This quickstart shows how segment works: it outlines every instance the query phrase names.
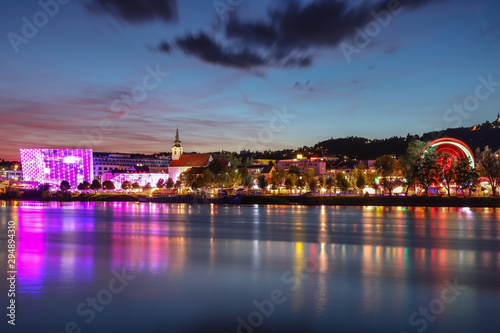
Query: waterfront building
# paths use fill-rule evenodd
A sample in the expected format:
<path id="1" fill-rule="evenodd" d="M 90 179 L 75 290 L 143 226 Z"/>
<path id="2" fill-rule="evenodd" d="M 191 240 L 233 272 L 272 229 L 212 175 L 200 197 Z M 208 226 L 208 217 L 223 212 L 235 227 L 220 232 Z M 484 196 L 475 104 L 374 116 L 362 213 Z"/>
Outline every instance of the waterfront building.
<path id="1" fill-rule="evenodd" d="M 277 162 L 277 167 L 285 170 L 289 170 L 291 166 L 295 166 L 299 168 L 300 173 L 305 173 L 309 169 L 313 169 L 317 175 L 322 175 L 326 174 L 326 161 L 315 158 L 308 159 L 304 158 L 302 159 L 293 159 L 281 160 Z"/>
<path id="2" fill-rule="evenodd" d="M 103 182 L 108 180 L 112 182 L 116 189 L 120 189 L 124 181 L 128 181 L 132 184 L 136 183 L 142 187 L 149 185 L 154 188 L 160 179 L 164 180 L 166 182 L 168 178 L 168 174 L 163 172 L 157 173 L 148 172 L 147 167 L 142 170 L 134 170 L 134 167 L 130 170 L 110 170 L 103 174 L 101 178 Z"/>
<path id="3" fill-rule="evenodd" d="M 166 172 L 170 163 L 170 157 L 166 155 L 153 155 L 133 154 L 111 153 L 97 152 L 93 154 L 94 174 L 97 178 L 101 178 L 103 174 L 104 174 L 110 170 L 122 170 L 126 171 L 131 169 L 133 167 L 135 168 L 145 166 L 149 168 L 150 172 L 157 173 L 164 171 Z"/>
<path id="4" fill-rule="evenodd" d="M 75 187 L 84 181 L 92 182 L 93 178 L 93 161 L 91 149 L 20 149 L 22 169 L 22 176 L 25 181 L 30 181 L 57 186 L 64 180 L 68 181 L 71 186 Z"/>
<path id="5" fill-rule="evenodd" d="M 213 160 L 212 154 L 183 154 L 183 149 L 181 145 L 178 128 L 177 129 L 173 147 L 172 148 L 172 161 L 168 168 L 168 176 L 175 182 L 179 181 L 179 176 L 184 172 L 189 170 L 192 168 L 203 168 L 207 167 Z"/>

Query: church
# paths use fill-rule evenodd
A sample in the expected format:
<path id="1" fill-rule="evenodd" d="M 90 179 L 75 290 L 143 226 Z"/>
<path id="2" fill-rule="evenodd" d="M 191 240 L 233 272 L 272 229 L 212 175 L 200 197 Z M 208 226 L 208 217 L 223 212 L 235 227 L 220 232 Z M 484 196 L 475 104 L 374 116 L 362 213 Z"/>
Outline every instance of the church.
<path id="1" fill-rule="evenodd" d="M 168 173 L 169 177 L 175 182 L 179 181 L 179 176 L 184 172 L 192 168 L 197 167 L 207 167 L 213 160 L 212 154 L 183 154 L 183 148 L 180 140 L 178 127 L 176 128 L 176 134 L 173 147 L 172 148 L 172 155 L 171 157 L 172 161 L 168 168 Z"/>

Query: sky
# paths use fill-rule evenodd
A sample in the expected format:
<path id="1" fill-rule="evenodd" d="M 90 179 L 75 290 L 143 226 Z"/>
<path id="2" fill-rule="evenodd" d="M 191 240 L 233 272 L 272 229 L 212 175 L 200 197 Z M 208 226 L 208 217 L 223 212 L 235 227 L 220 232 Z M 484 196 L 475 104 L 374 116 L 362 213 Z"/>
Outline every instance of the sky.
<path id="1" fill-rule="evenodd" d="M 288 1 L 254 0 L 42 0 L 11 1 L 1 0 L 0 8 L 0 158 L 19 160 L 19 148 L 89 148 L 99 152 L 149 153 L 171 151 L 177 125 L 184 150 L 197 152 L 278 149 L 312 145 L 332 137 L 361 136 L 371 139 L 422 133 L 451 127 L 468 126 L 494 120 L 500 110 L 500 2 L 496 0 L 399 0 L 379 1 L 349 0 Z"/>

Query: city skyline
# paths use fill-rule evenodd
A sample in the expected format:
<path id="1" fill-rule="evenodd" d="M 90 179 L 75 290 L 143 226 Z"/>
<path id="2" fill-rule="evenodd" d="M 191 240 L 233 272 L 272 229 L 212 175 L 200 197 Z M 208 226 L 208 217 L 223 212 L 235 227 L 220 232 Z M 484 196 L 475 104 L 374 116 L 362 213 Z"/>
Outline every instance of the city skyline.
<path id="1" fill-rule="evenodd" d="M 4 38 L 0 52 L 2 73 L 0 101 L 2 159 L 19 159 L 19 148 L 67 146 L 97 151 L 154 152 L 170 151 L 175 126 L 180 125 L 185 148 L 200 152 L 247 149 L 257 150 L 258 146 L 274 149 L 311 145 L 328 138 L 352 135 L 376 138 L 417 134 L 450 127 L 471 126 L 493 118 L 499 111 L 500 73 L 497 62 L 500 36 L 498 14 L 500 5 L 493 1 L 402 1 L 398 8 L 393 2 L 366 2 L 304 1 L 277 7 L 269 1 L 219 1 L 169 1 L 153 2 L 87 1 L 48 1 L 4 4 L 4 10 L 10 14 L 0 25 Z M 135 102 L 127 102 L 131 95 L 138 97 Z M 362 44 L 364 32 L 369 40 Z"/>

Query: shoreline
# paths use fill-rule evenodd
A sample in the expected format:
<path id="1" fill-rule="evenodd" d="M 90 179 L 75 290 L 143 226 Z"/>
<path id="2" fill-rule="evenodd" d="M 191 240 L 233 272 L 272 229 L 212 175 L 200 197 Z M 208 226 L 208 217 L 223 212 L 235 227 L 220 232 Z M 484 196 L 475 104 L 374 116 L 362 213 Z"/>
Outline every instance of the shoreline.
<path id="1" fill-rule="evenodd" d="M 338 206 L 385 206 L 392 207 L 396 206 L 417 207 L 500 207 L 500 197 L 448 197 L 428 196 L 410 197 L 398 196 L 386 197 L 372 196 L 368 197 L 360 196 L 261 196 L 247 196 L 242 198 L 242 204 L 270 204 L 293 205 L 308 205 L 315 206 L 319 205 Z"/>
<path id="2" fill-rule="evenodd" d="M 396 206 L 409 207 L 500 207 L 500 197 L 451 197 L 427 196 L 409 197 L 399 196 L 385 197 L 373 196 L 368 197 L 360 196 L 302 196 L 268 195 L 259 196 L 245 195 L 241 197 L 241 202 L 230 203 L 226 202 L 211 202 L 216 204 L 243 205 L 255 204 L 262 205 L 295 205 L 318 206 L 324 205 L 331 206 L 383 206 L 392 207 Z M 0 195 L 0 200 L 7 201 L 28 201 L 51 202 L 150 202 L 163 203 L 151 199 L 148 195 L 126 194 L 101 193 L 99 194 L 87 194 L 64 199 L 58 198 L 51 198 L 46 200 L 38 197 L 14 198 L 6 198 Z M 175 197 L 171 203 L 182 203 L 191 204 L 186 196 L 180 195 Z M 210 202 L 196 202 L 196 204 L 210 204 Z"/>

